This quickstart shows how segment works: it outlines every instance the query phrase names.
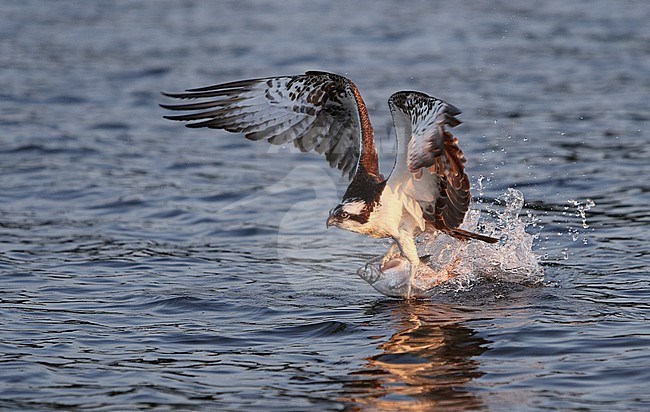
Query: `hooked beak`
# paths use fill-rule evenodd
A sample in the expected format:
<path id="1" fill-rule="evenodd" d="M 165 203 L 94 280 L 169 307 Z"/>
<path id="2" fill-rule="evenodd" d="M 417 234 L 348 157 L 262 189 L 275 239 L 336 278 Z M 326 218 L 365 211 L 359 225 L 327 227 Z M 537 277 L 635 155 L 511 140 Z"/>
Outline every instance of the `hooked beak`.
<path id="1" fill-rule="evenodd" d="M 335 226 L 335 221 L 337 220 L 333 217 L 335 216 L 329 216 L 326 222 L 326 227 L 328 228 L 332 226 Z"/>

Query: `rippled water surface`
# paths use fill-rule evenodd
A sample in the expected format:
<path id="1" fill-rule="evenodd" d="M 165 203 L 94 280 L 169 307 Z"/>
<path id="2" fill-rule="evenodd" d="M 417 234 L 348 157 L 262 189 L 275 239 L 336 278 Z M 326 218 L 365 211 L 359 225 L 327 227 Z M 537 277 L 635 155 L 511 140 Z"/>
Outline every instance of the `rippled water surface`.
<path id="1" fill-rule="evenodd" d="M 0 408 L 9 410 L 92 409 L 415 410 L 650 410 L 649 258 L 650 150 L 650 7 L 646 1 L 450 2 L 271 2 L 238 0 L 230 2 L 79 2 L 1 1 L 0 26 Z M 160 90 L 171 91 L 250 77 L 300 73 L 311 68 L 348 74 L 362 90 L 377 132 L 384 173 L 393 165 L 387 98 L 395 90 L 417 89 L 445 99 L 464 110 L 456 132 L 467 157 L 478 210 L 496 213 L 509 207 L 503 196 L 512 187 L 525 196 L 523 211 L 545 277 L 542 285 L 489 277 L 427 300 L 409 303 L 386 298 L 356 276 L 356 270 L 388 244 L 324 227 L 327 214 L 346 185 L 320 158 L 251 142 L 220 131 L 187 129 L 162 119 Z"/>

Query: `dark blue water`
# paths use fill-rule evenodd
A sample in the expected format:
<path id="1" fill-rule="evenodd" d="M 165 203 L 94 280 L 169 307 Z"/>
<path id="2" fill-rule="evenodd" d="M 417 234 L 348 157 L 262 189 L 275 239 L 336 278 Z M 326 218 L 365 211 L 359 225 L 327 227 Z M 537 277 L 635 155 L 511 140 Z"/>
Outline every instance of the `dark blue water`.
<path id="1" fill-rule="evenodd" d="M 441 2 L 274 2 L 236 0 L 231 2 L 81 2 L 1 1 L 0 20 L 0 410 L 255 409 L 318 410 L 645 410 L 650 409 L 650 283 L 649 278 L 650 178 L 650 7 L 646 1 Z M 386 243 L 324 228 L 327 214 L 346 185 L 318 156 L 298 155 L 218 131 L 186 129 L 162 119 L 160 92 L 259 76 L 300 73 L 310 69 L 327 70 L 351 76 L 364 95 L 380 141 L 384 172 L 392 166 L 387 97 L 396 90 L 417 89 L 447 100 L 463 110 L 457 133 L 468 160 L 468 171 L 485 205 L 514 187 L 525 196 L 524 214 L 537 221 L 535 250 L 545 268 L 543 287 L 486 280 L 465 291 L 413 303 L 386 299 L 355 275 L 356 269 L 386 249 Z"/>

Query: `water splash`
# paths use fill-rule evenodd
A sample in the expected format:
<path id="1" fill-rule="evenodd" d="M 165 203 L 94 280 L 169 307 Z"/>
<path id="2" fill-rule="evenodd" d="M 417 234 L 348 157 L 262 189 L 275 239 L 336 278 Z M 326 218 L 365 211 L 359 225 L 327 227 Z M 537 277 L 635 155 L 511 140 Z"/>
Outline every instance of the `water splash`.
<path id="1" fill-rule="evenodd" d="M 463 242 L 444 234 L 425 234 L 419 240 L 418 248 L 421 256 L 425 254 L 414 282 L 413 288 L 415 295 L 421 297 L 430 296 L 435 293 L 468 290 L 481 279 L 528 285 L 540 285 L 544 279 L 544 274 L 539 262 L 539 256 L 533 252 L 533 244 L 539 233 L 528 234 L 527 230 L 536 232 L 537 220 L 530 214 L 521 217 L 524 200 L 523 193 L 514 189 L 509 189 L 506 193 L 498 198 L 495 203 L 489 206 L 484 214 L 477 210 L 470 210 L 461 228 L 500 238 L 497 244 L 489 244 L 477 241 Z M 358 275 L 381 293 L 388 296 L 401 297 L 405 295 L 409 264 L 403 257 L 397 257 L 380 268 L 379 258 L 371 261 L 358 271 Z"/>
<path id="2" fill-rule="evenodd" d="M 590 227 L 587 221 L 586 212 L 595 206 L 595 202 L 591 199 L 587 198 L 585 203 L 581 203 L 580 201 L 576 200 L 568 200 L 568 203 L 575 208 L 574 212 L 575 216 L 581 219 L 581 225 L 582 229 L 589 229 Z M 583 231 L 579 230 L 581 228 L 569 227 L 569 232 L 574 242 L 578 240 Z M 587 245 L 587 238 L 583 236 L 583 243 Z"/>
<path id="3" fill-rule="evenodd" d="M 595 202 L 592 199 L 588 198 L 583 201 L 569 199 L 564 206 L 551 205 L 547 210 L 543 211 L 543 215 L 552 221 L 552 230 L 548 229 L 537 245 L 537 250 L 541 253 L 542 261 L 546 263 L 566 261 L 573 257 L 576 250 L 567 240 L 567 236 L 574 243 L 580 240 L 583 245 L 589 244 L 589 235 L 594 229 L 588 222 L 587 212 L 596 206 Z"/>

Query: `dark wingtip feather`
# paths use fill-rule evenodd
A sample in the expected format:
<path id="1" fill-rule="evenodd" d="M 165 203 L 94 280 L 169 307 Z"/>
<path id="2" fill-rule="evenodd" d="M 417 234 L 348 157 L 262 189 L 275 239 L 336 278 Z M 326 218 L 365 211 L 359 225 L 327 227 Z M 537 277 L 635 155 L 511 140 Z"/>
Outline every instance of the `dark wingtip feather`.
<path id="1" fill-rule="evenodd" d="M 437 99 L 444 102 L 446 106 L 446 108 L 445 112 L 451 116 L 456 116 L 461 114 L 462 113 L 460 109 L 459 109 L 455 106 L 443 100 L 439 99 Z M 458 121 L 457 118 L 456 121 Z M 459 123 L 460 125 L 460 120 Z"/>
<path id="2" fill-rule="evenodd" d="M 242 80 L 219 84 L 189 89 L 185 90 L 188 92 L 202 92 L 223 90 L 230 89 L 237 89 L 240 91 L 248 91 L 252 90 L 252 85 L 266 79 L 250 79 L 248 80 Z"/>
<path id="3" fill-rule="evenodd" d="M 180 105 L 159 104 L 160 107 L 165 109 L 168 110 L 175 111 L 190 110 L 194 110 L 195 104 L 185 105 L 186 104 Z"/>
<path id="4" fill-rule="evenodd" d="M 203 123 L 201 122 L 197 123 L 189 123 L 185 124 L 185 127 L 190 128 L 195 128 L 206 127 L 199 124 Z M 163 118 L 174 121 L 188 121 L 184 119 L 183 119 L 178 116 L 163 116 Z"/>
<path id="5" fill-rule="evenodd" d="M 167 116 L 163 116 L 163 118 L 174 121 L 186 121 L 195 120 L 187 117 L 189 116 L 180 115 L 178 116 L 173 115 L 165 115 Z"/>
<path id="6" fill-rule="evenodd" d="M 168 97 L 173 98 L 184 99 L 193 98 L 195 97 L 186 93 L 174 93 L 164 92 L 160 91 L 162 95 Z"/>
<path id="7" fill-rule="evenodd" d="M 462 124 L 462 121 L 458 120 L 455 116 L 448 112 L 444 113 L 444 118 L 446 122 L 450 127 L 454 127 L 459 125 Z"/>
<path id="8" fill-rule="evenodd" d="M 174 105 L 160 104 L 159 103 L 159 107 L 160 107 L 167 110 L 174 110 Z"/>

